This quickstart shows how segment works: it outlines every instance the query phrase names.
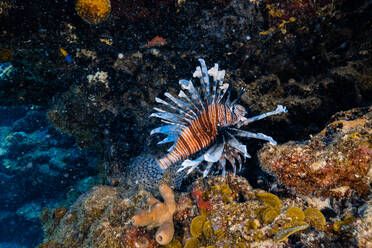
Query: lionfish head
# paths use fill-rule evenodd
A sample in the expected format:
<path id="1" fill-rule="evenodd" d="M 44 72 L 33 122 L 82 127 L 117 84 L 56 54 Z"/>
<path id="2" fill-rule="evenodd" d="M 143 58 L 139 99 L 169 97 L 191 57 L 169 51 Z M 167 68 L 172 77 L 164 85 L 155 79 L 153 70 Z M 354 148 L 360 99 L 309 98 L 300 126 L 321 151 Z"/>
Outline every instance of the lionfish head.
<path id="1" fill-rule="evenodd" d="M 239 123 L 241 123 L 247 120 L 247 118 L 245 116 L 247 113 L 246 109 L 242 105 L 236 104 L 232 107 L 232 111 L 234 115 L 234 122 L 233 124 L 235 125 Z"/>

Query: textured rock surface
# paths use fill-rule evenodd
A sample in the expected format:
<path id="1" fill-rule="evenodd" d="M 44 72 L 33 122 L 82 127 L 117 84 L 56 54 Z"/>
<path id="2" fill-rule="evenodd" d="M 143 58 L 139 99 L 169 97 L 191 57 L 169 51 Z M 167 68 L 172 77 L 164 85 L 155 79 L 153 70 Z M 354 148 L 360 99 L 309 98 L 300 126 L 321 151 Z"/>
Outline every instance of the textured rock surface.
<path id="1" fill-rule="evenodd" d="M 370 186 L 371 183 L 370 172 L 372 165 L 372 108 L 366 108 L 362 109 L 355 109 L 337 113 L 329 124 L 318 134 L 311 137 L 311 140 L 301 143 L 290 142 L 282 145 L 274 146 L 266 145 L 259 153 L 260 162 L 263 168 L 277 177 L 280 183 L 284 184 L 287 188 L 292 189 L 298 194 L 320 196 L 329 196 L 346 197 L 354 194 L 367 196 L 371 189 Z"/>

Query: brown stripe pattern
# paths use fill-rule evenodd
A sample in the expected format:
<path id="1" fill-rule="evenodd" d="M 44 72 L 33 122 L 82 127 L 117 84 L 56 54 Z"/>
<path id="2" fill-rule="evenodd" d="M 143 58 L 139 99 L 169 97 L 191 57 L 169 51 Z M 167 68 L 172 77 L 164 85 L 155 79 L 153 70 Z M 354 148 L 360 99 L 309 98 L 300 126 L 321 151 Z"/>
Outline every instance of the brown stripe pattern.
<path id="1" fill-rule="evenodd" d="M 206 147 L 213 142 L 217 135 L 219 126 L 228 126 L 232 124 L 234 118 L 234 114 L 230 110 L 230 109 L 223 104 L 217 103 L 212 103 L 193 120 L 189 124 L 182 132 L 178 138 L 171 152 L 164 157 L 159 160 L 160 168 L 165 169 L 179 161 L 187 158 L 192 154 L 197 152 Z"/>

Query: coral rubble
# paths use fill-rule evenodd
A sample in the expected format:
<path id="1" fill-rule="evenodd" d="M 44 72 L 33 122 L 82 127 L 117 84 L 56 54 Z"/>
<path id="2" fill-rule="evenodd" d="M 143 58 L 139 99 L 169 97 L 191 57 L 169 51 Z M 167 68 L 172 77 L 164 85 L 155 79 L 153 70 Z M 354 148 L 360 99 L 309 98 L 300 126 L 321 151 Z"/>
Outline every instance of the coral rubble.
<path id="1" fill-rule="evenodd" d="M 366 108 L 364 109 L 356 109 L 344 112 L 338 113 L 333 121 L 322 131 L 304 143 L 299 143 L 291 142 L 277 146 L 266 145 L 259 153 L 260 162 L 263 168 L 277 177 L 282 184 L 298 193 L 305 195 L 347 197 L 354 193 L 358 195 L 366 195 L 370 190 L 371 177 L 369 177 L 372 161 L 372 108 Z"/>

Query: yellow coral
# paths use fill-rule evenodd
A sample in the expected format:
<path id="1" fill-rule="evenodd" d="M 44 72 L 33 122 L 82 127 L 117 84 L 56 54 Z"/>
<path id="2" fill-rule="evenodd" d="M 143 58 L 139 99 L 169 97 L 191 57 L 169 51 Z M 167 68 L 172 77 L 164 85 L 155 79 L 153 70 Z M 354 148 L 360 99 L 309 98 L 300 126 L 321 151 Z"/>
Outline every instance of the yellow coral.
<path id="1" fill-rule="evenodd" d="M 207 219 L 204 215 L 202 215 L 194 218 L 191 223 L 190 229 L 191 235 L 195 237 L 199 237 L 201 235 L 203 228 L 204 223 L 208 220 Z"/>
<path id="2" fill-rule="evenodd" d="M 156 233 L 156 240 L 159 244 L 164 245 L 168 244 L 172 240 L 174 232 L 173 215 L 176 209 L 176 203 L 174 197 L 174 193 L 168 185 L 164 184 L 159 186 L 159 190 L 164 200 L 164 204 L 155 198 L 149 198 L 150 209 L 142 211 L 133 217 L 132 222 L 137 226 L 142 226 L 159 227 Z"/>
<path id="3" fill-rule="evenodd" d="M 203 232 L 204 236 L 208 239 L 212 237 L 214 234 L 213 226 L 211 222 L 212 221 L 207 220 L 209 221 L 206 221 L 203 225 Z"/>
<path id="4" fill-rule="evenodd" d="M 306 221 L 309 223 L 309 222 L 318 230 L 324 230 L 326 224 L 326 220 L 322 213 L 318 210 L 313 208 L 309 208 L 304 211 Z"/>
<path id="5" fill-rule="evenodd" d="M 333 230 L 337 232 L 341 231 L 350 230 L 352 227 L 353 222 L 355 221 L 355 217 L 352 215 L 348 215 L 350 216 L 346 216 L 342 221 L 336 221 L 333 225 Z"/>
<path id="6" fill-rule="evenodd" d="M 292 219 L 292 221 L 303 221 L 305 219 L 305 215 L 301 208 L 294 206 L 289 208 L 288 207 L 286 214 L 287 217 Z"/>
<path id="7" fill-rule="evenodd" d="M 196 248 L 200 247 L 200 241 L 196 238 L 192 238 L 187 240 L 185 245 L 184 248 Z"/>
<path id="8" fill-rule="evenodd" d="M 274 220 L 279 214 L 279 210 L 272 207 L 266 207 L 261 213 L 261 219 L 263 223 L 268 224 L 272 223 Z"/>
<path id="9" fill-rule="evenodd" d="M 107 19 L 110 14 L 111 10 L 111 5 L 110 0 L 78 0 L 76 4 L 75 8 L 78 14 L 82 19 L 90 24 L 97 24 Z"/>
<path id="10" fill-rule="evenodd" d="M 281 207 L 281 202 L 279 198 L 275 195 L 270 193 L 263 192 L 258 192 L 257 191 L 256 196 L 265 206 L 270 207 L 271 207 L 278 210 L 279 211 Z"/>

